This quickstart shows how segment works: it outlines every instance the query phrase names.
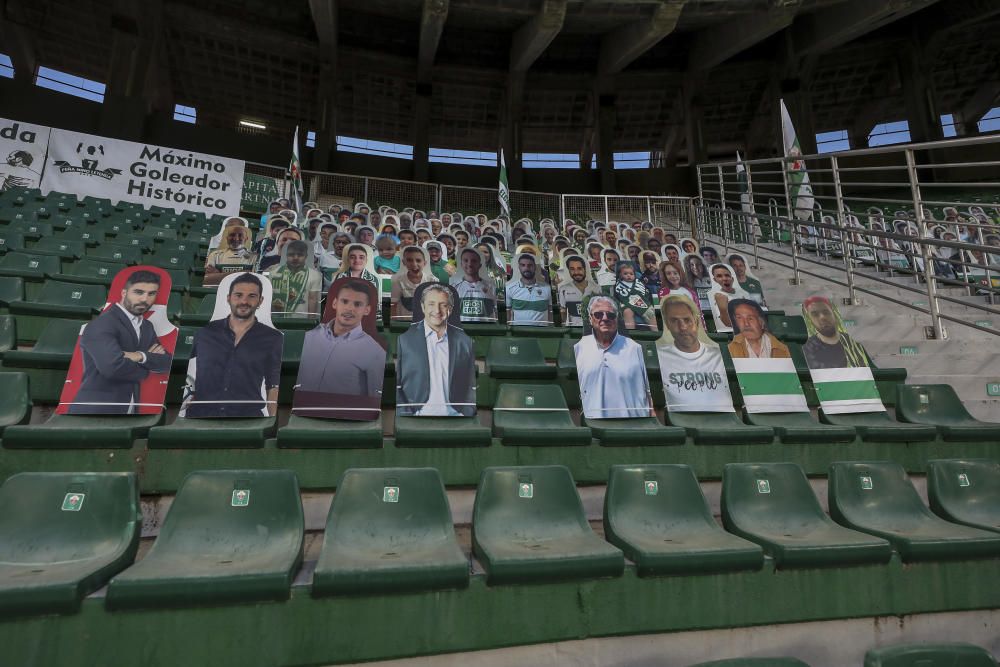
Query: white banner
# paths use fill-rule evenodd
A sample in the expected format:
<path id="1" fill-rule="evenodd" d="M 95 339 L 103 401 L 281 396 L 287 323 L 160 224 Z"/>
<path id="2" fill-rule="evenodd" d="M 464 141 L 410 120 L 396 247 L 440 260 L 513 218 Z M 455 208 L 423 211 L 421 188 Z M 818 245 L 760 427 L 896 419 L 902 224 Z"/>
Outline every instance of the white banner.
<path id="1" fill-rule="evenodd" d="M 239 215 L 245 164 L 240 160 L 72 132 L 53 128 L 49 141 L 49 153 L 41 186 L 42 192 L 57 191 L 109 199 L 113 202 L 126 201 L 138 203 L 146 207 L 155 205 L 180 211 L 185 210 L 230 216 Z"/>
<path id="2" fill-rule="evenodd" d="M 0 192 L 16 187 L 39 188 L 51 128 L 7 119 L 0 119 Z"/>

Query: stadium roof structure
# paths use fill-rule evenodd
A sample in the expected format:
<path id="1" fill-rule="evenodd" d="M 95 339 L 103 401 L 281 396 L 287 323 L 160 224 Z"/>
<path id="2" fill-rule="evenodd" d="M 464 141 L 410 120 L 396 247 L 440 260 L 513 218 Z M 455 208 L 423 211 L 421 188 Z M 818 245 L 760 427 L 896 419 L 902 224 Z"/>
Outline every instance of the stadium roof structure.
<path id="1" fill-rule="evenodd" d="M 650 151 L 663 165 L 686 161 L 692 133 L 700 135 L 705 157 L 730 154 L 738 147 L 762 157 L 776 154 L 777 98 L 787 98 L 794 117 L 805 103 L 812 110 L 799 135 L 842 129 L 862 138 L 879 122 L 904 118 L 911 79 L 933 92 L 941 114 L 952 113 L 958 123 L 973 123 L 995 103 L 998 93 L 996 52 L 1000 51 L 1000 4 L 993 0 L 586 0 L 116 0 L 7 0 L 1 29 L 16 71 L 39 64 L 108 83 L 108 94 L 142 95 L 153 109 L 170 110 L 175 102 L 197 108 L 198 124 L 233 129 L 241 118 L 261 119 L 275 136 L 287 136 L 296 124 L 321 133 L 440 148 L 474 150 L 579 154 L 585 167 L 599 150 Z"/>

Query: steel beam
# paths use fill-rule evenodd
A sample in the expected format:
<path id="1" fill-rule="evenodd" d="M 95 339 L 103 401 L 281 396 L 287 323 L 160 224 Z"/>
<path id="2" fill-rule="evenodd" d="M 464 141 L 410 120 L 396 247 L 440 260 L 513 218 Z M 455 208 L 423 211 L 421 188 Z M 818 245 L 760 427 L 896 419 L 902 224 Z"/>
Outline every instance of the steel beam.
<path id="1" fill-rule="evenodd" d="M 892 23 L 933 4 L 939 0 L 851 0 L 846 3 L 838 4 L 812 14 L 804 16 L 796 23 L 795 37 L 796 51 L 800 54 L 828 52 L 849 42 L 886 25 Z"/>
<path id="2" fill-rule="evenodd" d="M 710 27 L 698 33 L 691 48 L 688 61 L 690 69 L 705 71 L 713 68 L 791 25 L 798 9 L 797 4 L 769 10 L 751 18 L 738 18 L 719 25 Z"/>
<path id="3" fill-rule="evenodd" d="M 449 0 L 424 0 L 421 19 L 418 55 L 418 82 L 423 83 L 429 82 L 431 77 L 431 71 L 449 10 Z"/>
<path id="4" fill-rule="evenodd" d="M 599 58 L 598 75 L 614 74 L 621 71 L 673 31 L 676 27 L 686 0 L 663 0 L 656 8 L 651 19 L 637 21 L 621 27 L 609 33 L 602 38 Z"/>
<path id="5" fill-rule="evenodd" d="M 510 52 L 510 71 L 515 72 L 526 72 L 549 45 L 563 27 L 566 12 L 567 0 L 543 0 L 540 11 L 529 21 L 516 30 L 513 36 Z"/>

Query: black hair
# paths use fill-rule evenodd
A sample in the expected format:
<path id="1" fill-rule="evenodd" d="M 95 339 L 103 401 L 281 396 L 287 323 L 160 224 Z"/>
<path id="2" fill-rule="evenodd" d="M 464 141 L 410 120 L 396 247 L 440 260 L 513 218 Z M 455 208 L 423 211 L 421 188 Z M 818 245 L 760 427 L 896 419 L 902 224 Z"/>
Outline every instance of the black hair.
<path id="1" fill-rule="evenodd" d="M 145 270 L 138 270 L 129 275 L 126 281 L 125 286 L 126 289 L 137 283 L 150 283 L 158 285 L 161 283 L 160 275 L 154 272 Z"/>
<path id="2" fill-rule="evenodd" d="M 229 295 L 231 296 L 234 289 L 237 284 L 253 284 L 258 287 L 260 295 L 263 296 L 263 285 L 260 279 L 252 273 L 244 272 L 235 278 L 229 287 Z"/>
<path id="3" fill-rule="evenodd" d="M 336 295 L 338 295 L 345 290 L 349 290 L 365 294 L 369 304 L 370 305 L 372 301 L 372 296 L 373 286 L 369 283 L 365 281 L 357 279 L 352 279 L 345 282 L 341 286 Z"/>
<path id="4" fill-rule="evenodd" d="M 299 240 L 295 240 L 288 243 L 285 247 L 286 256 L 294 251 L 307 254 L 308 252 L 308 245 L 305 241 Z"/>

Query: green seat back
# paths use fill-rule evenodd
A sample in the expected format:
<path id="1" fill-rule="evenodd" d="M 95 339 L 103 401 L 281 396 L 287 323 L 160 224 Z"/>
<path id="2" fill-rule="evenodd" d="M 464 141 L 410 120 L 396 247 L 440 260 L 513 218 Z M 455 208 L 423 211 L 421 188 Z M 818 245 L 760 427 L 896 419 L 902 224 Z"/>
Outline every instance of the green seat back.
<path id="1" fill-rule="evenodd" d="M 65 275 L 74 277 L 89 278 L 102 281 L 103 284 L 109 285 L 117 274 L 128 266 L 124 263 L 108 262 L 85 258 L 74 263 L 66 269 Z"/>
<path id="2" fill-rule="evenodd" d="M 139 227 L 136 234 L 142 237 L 148 237 L 157 240 L 176 240 L 177 236 L 177 229 L 160 226 L 143 225 Z"/>
<path id="3" fill-rule="evenodd" d="M 190 271 L 194 264 L 194 260 L 190 254 L 183 253 L 157 252 L 144 262 L 150 265 L 170 270 L 177 270 L 186 272 Z"/>
<path id="4" fill-rule="evenodd" d="M 448 499 L 439 472 L 432 468 L 348 469 L 340 479 L 327 520 L 322 550 L 313 580 L 313 594 L 344 594 L 466 587 L 469 577 L 469 565 L 456 540 Z"/>
<path id="5" fill-rule="evenodd" d="M 151 237 L 142 236 L 137 233 L 133 233 L 123 234 L 119 233 L 116 239 L 116 243 L 132 247 L 137 248 L 144 252 L 151 252 L 155 244 L 155 239 Z"/>
<path id="6" fill-rule="evenodd" d="M 72 612 L 78 609 L 82 598 L 103 586 L 109 578 L 133 562 L 138 547 L 142 517 L 139 504 L 138 482 L 134 473 L 19 473 L 9 478 L 0 489 L 0 614 Z"/>
<path id="7" fill-rule="evenodd" d="M 786 657 L 755 657 L 753 658 L 737 658 L 706 662 L 691 666 L 692 667 L 809 667 L 808 664 L 796 658 Z"/>
<path id="8" fill-rule="evenodd" d="M 493 337 L 490 342 L 486 358 L 486 373 L 494 378 L 532 379 L 555 378 L 557 371 L 556 367 L 547 365 L 539 341 L 533 338 Z"/>
<path id="9" fill-rule="evenodd" d="M 896 416 L 902 421 L 920 424 L 943 425 L 967 425 L 978 423 L 969 413 L 953 388 L 946 384 L 923 384 L 919 385 L 897 385 Z M 1000 423 L 996 427 L 1000 430 Z"/>
<path id="10" fill-rule="evenodd" d="M 106 242 L 98 246 L 87 250 L 87 256 L 93 259 L 114 262 L 123 262 L 129 265 L 139 264 L 142 259 L 142 253 L 141 248 L 115 243 Z"/>
<path id="11" fill-rule="evenodd" d="M 103 285 L 98 285 L 78 283 L 71 283 L 56 281 L 47 281 L 42 287 L 38 295 L 32 301 L 38 304 L 45 304 L 57 309 L 61 306 L 79 307 L 81 306 L 99 310 L 106 304 L 107 290 Z"/>
<path id="12" fill-rule="evenodd" d="M 76 224 L 69 227 L 56 238 L 81 242 L 90 246 L 94 246 L 105 241 L 105 233 L 99 229 L 81 224 Z"/>
<path id="13" fill-rule="evenodd" d="M 166 269 L 171 278 L 171 290 L 174 292 L 182 292 L 187 290 L 190 286 L 190 275 L 189 271 L 182 269 Z M 177 311 L 169 311 L 172 313 Z"/>
<path id="14" fill-rule="evenodd" d="M 864 667 L 997 667 L 997 662 L 988 651 L 975 645 L 955 643 L 922 643 L 870 649 L 865 656 Z"/>
<path id="15" fill-rule="evenodd" d="M 31 406 L 28 375 L 20 372 L 0 372 L 0 433 L 9 426 L 25 423 L 30 416 Z"/>
<path id="16" fill-rule="evenodd" d="M 41 239 L 32 246 L 31 251 L 36 254 L 48 254 L 68 259 L 78 258 L 84 256 L 85 248 L 83 241 L 67 239 L 60 237 L 49 236 Z"/>
<path id="17" fill-rule="evenodd" d="M 59 257 L 48 255 L 39 255 L 23 252 L 8 252 L 0 258 L 0 274 L 15 275 L 40 280 L 46 276 L 58 274 L 62 268 Z"/>
<path id="18" fill-rule="evenodd" d="M 63 354 L 72 355 L 83 324 L 82 321 L 53 318 L 48 319 L 37 340 L 31 352 L 42 352 L 52 354 Z"/>
<path id="19" fill-rule="evenodd" d="M 568 410 L 564 396 L 558 385 L 552 384 L 505 384 L 500 387 L 495 404 L 495 410 L 509 411 L 530 408 L 563 412 Z"/>
<path id="20" fill-rule="evenodd" d="M 302 559 L 304 521 L 297 477 L 288 470 L 221 470 L 192 472 L 183 481 L 153 546 L 142 561 L 111 581 L 106 602 L 111 608 L 164 606 L 288 599 L 292 578 Z"/>
<path id="21" fill-rule="evenodd" d="M 596 536 L 589 525 L 572 476 L 564 465 L 545 466 L 491 467 L 483 469 L 477 489 L 473 513 L 473 550 L 486 569 L 490 583 L 508 583 L 594 576 L 616 576 L 624 570 L 623 553 Z"/>
<path id="22" fill-rule="evenodd" d="M 19 231 L 13 230 L 9 227 L 0 227 L 0 252 L 17 251 L 23 251 L 25 246 L 24 235 Z"/>
<path id="23" fill-rule="evenodd" d="M 767 318 L 768 328 L 773 334 L 781 340 L 787 342 L 805 343 L 808 338 L 806 325 L 803 317 L 799 315 L 780 315 L 768 314 Z"/>
<path id="24" fill-rule="evenodd" d="M 927 485 L 930 507 L 938 516 L 951 521 L 989 530 L 1000 532 L 1000 462 L 993 460 L 933 460 L 928 462 Z"/>
<path id="25" fill-rule="evenodd" d="M 0 353 L 11 351 L 16 349 L 17 346 L 16 317 L 11 315 L 0 315 Z"/>
<path id="26" fill-rule="evenodd" d="M 23 278 L 18 277 L 0 277 L 0 305 L 6 306 L 12 301 L 23 300 L 25 295 Z"/>
<path id="27" fill-rule="evenodd" d="M 15 219 L 10 225 L 13 231 L 19 231 L 27 238 L 39 239 L 53 234 L 54 230 L 50 223 L 14 217 Z"/>

